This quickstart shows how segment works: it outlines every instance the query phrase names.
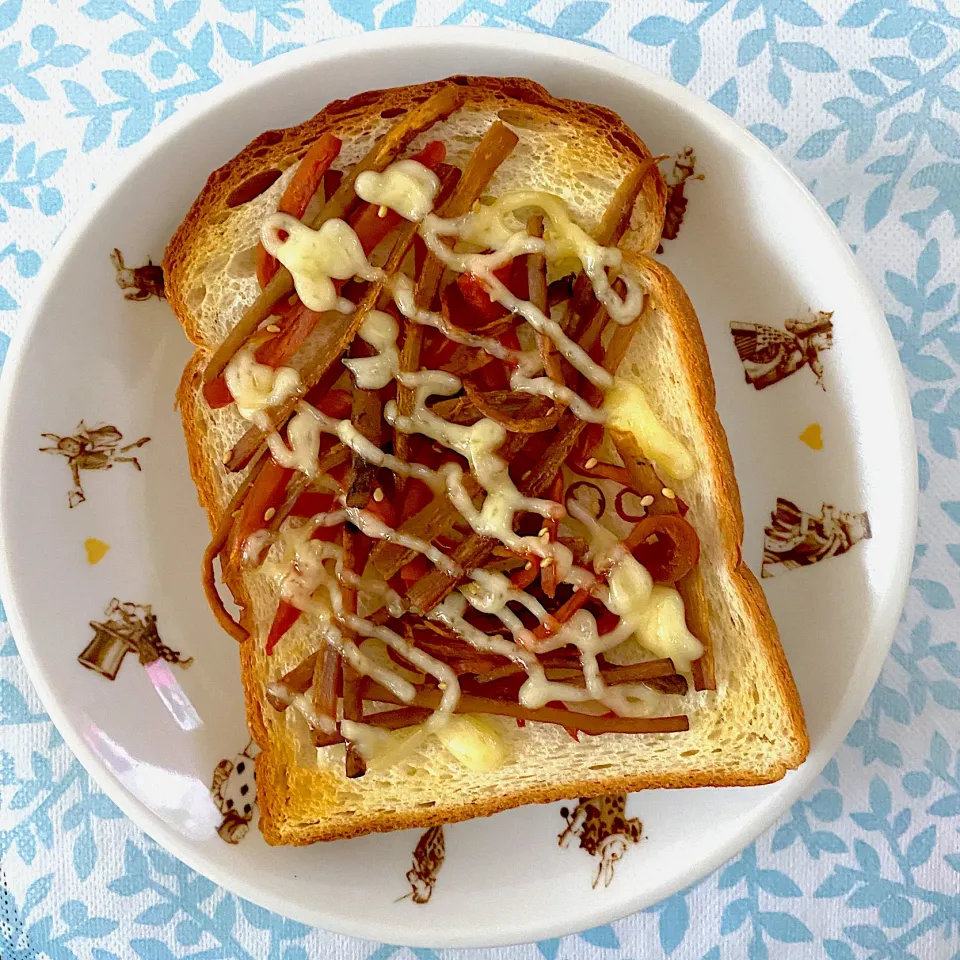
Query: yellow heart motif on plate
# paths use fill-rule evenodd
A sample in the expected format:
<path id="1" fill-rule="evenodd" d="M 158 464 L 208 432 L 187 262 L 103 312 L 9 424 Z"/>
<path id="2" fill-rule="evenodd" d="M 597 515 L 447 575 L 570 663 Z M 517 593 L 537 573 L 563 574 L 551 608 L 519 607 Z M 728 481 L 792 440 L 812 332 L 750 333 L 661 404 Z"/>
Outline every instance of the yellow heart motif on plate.
<path id="1" fill-rule="evenodd" d="M 87 538 L 84 543 L 88 564 L 94 565 L 101 561 L 110 548 L 110 545 L 101 540 L 94 538 Z"/>
<path id="2" fill-rule="evenodd" d="M 822 427 L 817 423 L 810 423 L 803 431 L 798 438 L 812 449 L 819 450 L 823 449 Z"/>

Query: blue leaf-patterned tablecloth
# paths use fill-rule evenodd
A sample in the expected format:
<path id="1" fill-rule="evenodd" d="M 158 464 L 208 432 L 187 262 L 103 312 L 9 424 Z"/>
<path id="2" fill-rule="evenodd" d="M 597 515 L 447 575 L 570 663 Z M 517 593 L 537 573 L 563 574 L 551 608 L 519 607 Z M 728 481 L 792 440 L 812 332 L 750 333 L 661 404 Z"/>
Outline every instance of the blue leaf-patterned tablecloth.
<path id="1" fill-rule="evenodd" d="M 911 591 L 893 649 L 865 711 L 811 792 L 769 833 L 705 881 L 634 917 L 571 937 L 481 955 L 516 958 L 801 958 L 960 958 L 960 660 L 954 597 L 960 597 L 960 490 L 957 441 L 960 428 L 960 89 L 960 0 L 257 0 L 1 0 L 0 5 L 0 362 L 41 263 L 108 163 L 193 96 L 259 61 L 330 36 L 412 24 L 485 24 L 557 35 L 600 46 L 687 84 L 757 134 L 808 184 L 850 243 L 883 302 L 910 385 L 920 445 L 921 519 Z M 13 958 L 271 958 L 342 957 L 382 960 L 395 956 L 435 960 L 456 951 L 408 950 L 336 937 L 281 918 L 226 894 L 155 847 L 92 783 L 45 716 L 3 622 L 0 650 L 0 957 Z"/>

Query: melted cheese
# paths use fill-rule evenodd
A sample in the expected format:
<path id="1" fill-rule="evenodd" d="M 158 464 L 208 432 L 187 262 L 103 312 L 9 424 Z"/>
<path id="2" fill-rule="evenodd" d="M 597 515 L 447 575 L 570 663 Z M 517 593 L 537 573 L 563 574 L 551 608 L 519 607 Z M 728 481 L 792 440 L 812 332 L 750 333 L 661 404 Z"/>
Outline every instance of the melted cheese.
<path id="1" fill-rule="evenodd" d="M 371 310 L 364 319 L 359 331 L 359 336 L 377 351 L 373 357 L 344 359 L 343 363 L 351 372 L 355 384 L 359 389 L 376 390 L 387 386 L 395 376 L 399 362 L 399 353 L 397 347 L 397 339 L 399 332 L 398 323 L 391 314 L 377 310 Z"/>
<path id="2" fill-rule="evenodd" d="M 679 672 L 689 672 L 692 661 L 703 655 L 703 645 L 689 631 L 686 626 L 683 599 L 674 588 L 656 584 L 652 589 L 648 602 L 642 607 L 638 606 L 628 612 L 627 618 L 636 631 L 636 636 L 642 646 L 659 657 L 670 657 Z"/>
<path id="3" fill-rule="evenodd" d="M 324 524 L 315 519 L 307 523 L 285 526 L 280 535 L 281 562 L 264 564 L 264 571 L 279 581 L 281 598 L 318 619 L 320 636 L 333 645 L 360 675 L 370 677 L 408 703 L 415 697 L 415 690 L 409 681 L 369 657 L 332 622 L 335 615 L 342 610 L 342 597 L 337 580 L 325 567 L 325 562 L 342 558 L 342 546 L 311 539 L 314 529 Z M 273 684 L 270 691 L 283 698 L 283 684 Z M 335 514 L 322 515 L 323 520 L 335 519 Z"/>
<path id="4" fill-rule="evenodd" d="M 653 461 L 671 477 L 678 480 L 688 479 L 696 470 L 696 461 L 691 452 L 658 418 L 651 407 L 642 387 L 634 381 L 618 376 L 614 378 L 612 389 L 607 393 L 604 409 L 607 413 L 607 423 L 610 428 L 632 434 L 646 457 Z"/>
<path id="5" fill-rule="evenodd" d="M 506 760 L 506 746 L 502 738 L 489 722 L 478 716 L 470 715 L 452 716 L 442 730 L 437 731 L 437 736 L 442 745 L 464 766 L 471 770 L 482 772 L 488 772 L 501 768 Z"/>
<path id="6" fill-rule="evenodd" d="M 632 269 L 623 269 L 622 251 L 615 247 L 604 247 L 587 234 L 570 216 L 567 206 L 561 198 L 545 192 L 528 190 L 506 192 L 492 204 L 483 205 L 456 220 L 444 221 L 433 215 L 425 220 L 426 231 L 455 236 L 480 248 L 490 248 L 497 252 L 511 247 L 511 254 L 542 252 L 550 262 L 577 259 L 590 280 L 599 301 L 606 307 L 611 319 L 620 324 L 630 323 L 638 317 L 643 308 L 644 294 Z M 529 237 L 517 212 L 539 207 L 547 217 L 542 241 Z M 613 289 L 607 270 L 617 270 L 626 287 L 625 297 L 620 298 Z M 461 269 L 471 270 L 471 259 L 463 259 Z M 465 254 L 464 258 L 474 258 L 475 254 Z"/>
<path id="7" fill-rule="evenodd" d="M 341 732 L 344 737 L 354 744 L 364 759 L 371 761 L 384 754 L 393 744 L 393 739 L 390 732 L 369 724 L 343 719 L 340 724 Z"/>
<path id="8" fill-rule="evenodd" d="M 290 367 L 275 368 L 255 361 L 255 347 L 247 345 L 228 362 L 224 372 L 225 382 L 236 403 L 238 411 L 243 418 L 262 428 L 267 422 L 264 410 L 278 406 L 297 393 L 302 385 L 298 372 Z"/>
<path id="9" fill-rule="evenodd" d="M 318 462 L 321 434 L 321 428 L 316 419 L 298 410 L 297 414 L 290 420 L 287 430 L 286 444 L 277 431 L 271 432 L 268 437 L 268 446 L 272 456 L 280 466 L 295 469 L 312 478 L 318 477 Z"/>
<path id="10" fill-rule="evenodd" d="M 291 272 L 297 293 L 304 305 L 318 313 L 338 308 L 344 312 L 352 312 L 353 304 L 339 297 L 333 279 L 345 280 L 356 276 L 369 281 L 381 279 L 383 273 L 369 264 L 357 234 L 345 221 L 336 218 L 325 221 L 316 232 L 297 219 L 287 214 L 277 213 L 269 216 L 264 220 L 261 230 L 261 241 L 266 251 L 279 260 Z"/>
<path id="11" fill-rule="evenodd" d="M 440 180 L 434 172 L 415 160 L 407 159 L 393 162 L 381 174 L 374 171 L 364 171 L 356 178 L 355 189 L 358 196 L 365 201 L 391 209 L 408 221 L 420 221 L 432 210 L 436 196 L 440 188 Z"/>
<path id="12" fill-rule="evenodd" d="M 316 614 L 327 625 L 328 637 L 360 674 L 374 678 L 407 703 L 415 696 L 414 687 L 396 672 L 373 661 L 329 622 L 331 612 L 338 622 L 360 637 L 377 639 L 395 650 L 408 661 L 426 674 L 436 678 L 443 692 L 439 707 L 424 726 L 430 733 L 444 725 L 459 701 L 460 689 L 456 673 L 446 664 L 415 647 L 394 631 L 345 610 L 340 582 L 343 549 L 340 545 L 312 539 L 312 534 L 319 526 L 333 526 L 349 519 L 355 523 L 363 523 L 364 510 L 345 510 L 315 516 L 306 524 L 287 528 L 282 535 L 284 558 L 292 554 L 292 559 L 278 566 L 281 596 L 300 609 Z M 338 576 L 330 572 L 324 563 L 332 558 L 337 561 Z M 327 598 L 318 600 L 314 595 L 320 587 L 325 588 Z"/>
<path id="13" fill-rule="evenodd" d="M 606 605 L 610 611 L 625 619 L 635 615 L 636 610 L 645 610 L 650 601 L 653 585 L 652 579 L 648 571 L 631 555 L 624 549 L 620 547 L 608 571 L 608 594 Z"/>

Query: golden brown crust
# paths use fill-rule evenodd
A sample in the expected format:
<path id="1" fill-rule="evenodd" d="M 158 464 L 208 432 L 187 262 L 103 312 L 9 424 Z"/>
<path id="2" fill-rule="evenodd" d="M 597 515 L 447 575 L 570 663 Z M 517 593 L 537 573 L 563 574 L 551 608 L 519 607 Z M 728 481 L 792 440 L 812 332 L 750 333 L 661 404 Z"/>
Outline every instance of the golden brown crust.
<path id="1" fill-rule="evenodd" d="M 734 786 L 772 782 L 803 761 L 808 747 L 801 706 L 761 589 L 741 559 L 742 517 L 725 434 L 716 413 L 713 379 L 699 323 L 688 298 L 672 274 L 656 262 L 643 257 L 643 269 L 654 281 L 661 306 L 675 325 L 681 361 L 698 385 L 696 401 L 714 461 L 725 480 L 720 511 L 727 565 L 771 664 L 794 730 L 786 732 L 795 749 L 783 752 L 779 763 L 750 773 L 718 766 L 678 771 L 672 776 L 644 774 L 609 777 L 580 777 L 523 787 L 508 793 L 480 796 L 470 802 L 343 817 L 339 815 L 309 823 L 290 823 L 286 802 L 295 782 L 323 795 L 333 790 L 333 776 L 293 768 L 289 744 L 272 743 L 262 709 L 256 651 L 251 641 L 240 645 L 248 725 L 262 751 L 257 764 L 261 830 L 268 843 L 300 845 L 376 832 L 435 825 L 489 815 L 521 805 L 659 787 Z M 229 497 L 222 472 L 210 456 L 204 430 L 208 420 L 200 392 L 202 370 L 210 354 L 186 300 L 185 270 L 197 234 L 227 208 L 227 198 L 259 171 L 288 168 L 326 130 L 347 137 L 361 134 L 386 111 L 400 110 L 431 95 L 439 83 L 364 93 L 347 101 L 336 101 L 301 126 L 262 134 L 231 161 L 213 173 L 169 245 L 164 260 L 168 298 L 191 340 L 200 347 L 186 367 L 178 392 L 193 479 L 213 530 Z M 451 78 L 467 88 L 466 110 L 519 109 L 558 113 L 590 128 L 594 137 L 605 137 L 620 150 L 631 150 L 640 160 L 651 156 L 643 143 L 613 112 L 596 106 L 551 98 L 539 85 L 523 79 Z M 653 249 L 658 241 L 666 195 L 661 177 L 648 178 L 636 209 L 644 211 L 627 243 L 631 249 Z M 246 594 L 240 573 L 226 570 L 226 584 L 242 605 Z"/>

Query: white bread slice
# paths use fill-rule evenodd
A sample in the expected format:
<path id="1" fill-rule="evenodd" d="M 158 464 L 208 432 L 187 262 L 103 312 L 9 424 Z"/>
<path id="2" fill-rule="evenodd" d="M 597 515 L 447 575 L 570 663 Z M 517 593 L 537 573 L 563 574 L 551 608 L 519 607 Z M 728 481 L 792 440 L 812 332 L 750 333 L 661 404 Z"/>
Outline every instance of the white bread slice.
<path id="1" fill-rule="evenodd" d="M 693 449 L 700 467 L 692 480 L 674 484 L 702 541 L 701 566 L 711 613 L 718 690 L 664 699 L 664 713 L 688 712 L 692 727 L 687 733 L 582 737 L 578 744 L 561 728 L 490 718 L 507 742 L 508 763 L 489 773 L 469 771 L 434 741 L 399 765 L 350 781 L 343 774 L 343 747 L 326 748 L 317 763 L 292 710 L 278 715 L 265 700 L 265 686 L 299 663 L 317 645 L 306 617 L 284 638 L 270 659 L 263 654 L 263 640 L 276 609 L 277 589 L 260 573 L 230 576 L 227 584 L 244 609 L 244 624 L 253 636 L 240 649 L 249 727 L 262 750 L 257 766 L 261 829 L 270 844 L 304 844 L 371 832 L 446 823 L 490 814 L 523 804 L 657 787 L 758 784 L 776 780 L 803 761 L 809 747 L 800 702 L 762 592 L 741 559 L 742 517 L 726 439 L 715 411 L 713 380 L 697 317 L 680 284 L 665 267 L 642 255 L 633 258 L 648 282 L 648 305 L 624 365 L 642 379 L 653 410 Z M 209 411 L 200 394 L 201 374 L 209 354 L 257 293 L 251 253 L 262 217 L 273 210 L 289 172 L 258 198 L 232 208 L 225 202 L 249 177 L 268 169 L 289 169 L 310 142 L 329 128 L 346 145 L 337 166 L 351 164 L 394 119 L 395 111 L 430 94 L 436 84 L 371 93 L 331 106 L 301 127 L 262 135 L 211 178 L 170 245 L 164 261 L 168 298 L 189 336 L 200 347 L 186 368 L 178 394 L 193 475 L 213 529 L 241 479 L 225 473 L 221 460 L 247 427 L 233 409 Z M 552 98 L 530 81 L 456 78 L 467 87 L 466 107 L 416 139 L 411 150 L 436 137 L 448 144 L 448 161 L 461 166 L 497 114 L 520 135 L 520 144 L 490 184 L 492 195 L 512 187 L 534 187 L 561 195 L 584 227 L 594 229 L 629 166 L 650 155 L 640 140 L 607 110 Z M 635 209 L 634 226 L 623 245 L 636 251 L 655 248 L 663 218 L 663 181 L 652 177 Z"/>

